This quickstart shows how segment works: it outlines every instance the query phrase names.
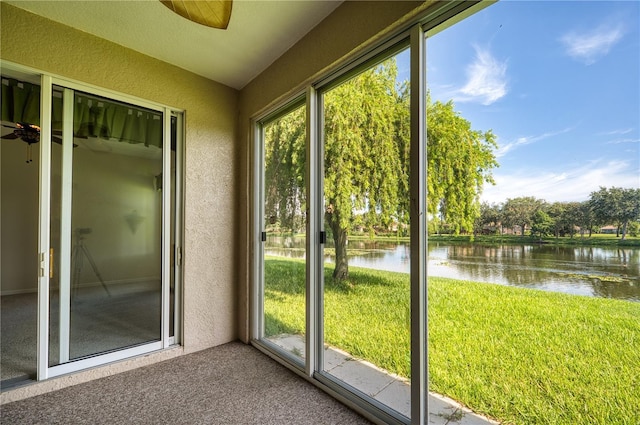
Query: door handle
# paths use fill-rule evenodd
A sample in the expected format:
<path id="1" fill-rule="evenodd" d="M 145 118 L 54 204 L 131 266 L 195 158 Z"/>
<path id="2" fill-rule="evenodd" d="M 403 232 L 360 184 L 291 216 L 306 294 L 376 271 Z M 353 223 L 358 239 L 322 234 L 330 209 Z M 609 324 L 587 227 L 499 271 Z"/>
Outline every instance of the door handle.
<path id="1" fill-rule="evenodd" d="M 52 248 L 50 248 L 49 257 L 49 277 L 51 280 L 54 276 L 54 249 Z"/>

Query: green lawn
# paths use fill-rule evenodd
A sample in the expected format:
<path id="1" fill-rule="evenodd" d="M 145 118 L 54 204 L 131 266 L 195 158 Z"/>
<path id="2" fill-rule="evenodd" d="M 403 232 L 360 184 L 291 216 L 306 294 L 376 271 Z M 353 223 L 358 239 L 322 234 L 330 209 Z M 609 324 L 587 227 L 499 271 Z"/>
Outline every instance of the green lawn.
<path id="1" fill-rule="evenodd" d="M 429 283 L 429 358 L 430 390 L 452 397 L 475 411 L 507 423 L 526 424 L 640 424 L 640 303 L 577 296 L 441 278 L 430 278 Z M 406 274 L 351 268 L 349 281 L 338 285 L 332 282 L 330 269 L 325 269 L 325 341 L 394 373 L 409 377 L 409 278 Z M 265 314 L 267 336 L 285 333 L 304 333 L 304 262 L 270 258 L 266 262 Z"/>

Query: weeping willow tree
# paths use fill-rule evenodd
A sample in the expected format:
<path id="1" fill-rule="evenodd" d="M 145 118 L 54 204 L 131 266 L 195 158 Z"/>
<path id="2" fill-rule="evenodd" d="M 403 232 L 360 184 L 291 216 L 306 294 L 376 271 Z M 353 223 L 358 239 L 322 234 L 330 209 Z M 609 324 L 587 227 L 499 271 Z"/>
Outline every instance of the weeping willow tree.
<path id="1" fill-rule="evenodd" d="M 349 273 L 347 251 L 348 239 L 356 224 L 372 229 L 409 225 L 410 93 L 408 82 L 398 83 L 396 59 L 390 59 L 328 91 L 324 96 L 324 214 L 327 227 L 331 230 L 336 252 L 333 278 L 346 279 Z M 453 103 L 432 102 L 427 100 L 428 151 L 427 208 L 429 215 L 439 216 L 458 232 L 463 229 L 470 230 L 479 214 L 479 196 L 484 182 L 492 182 L 491 169 L 497 165 L 493 151 L 496 146 L 493 133 L 473 130 L 470 123 L 455 111 Z M 301 222 L 306 203 L 304 194 L 305 146 L 304 109 L 289 114 L 267 127 L 265 135 L 266 195 L 266 209 L 271 221 L 293 229 Z"/>
<path id="2" fill-rule="evenodd" d="M 445 102 L 432 102 L 428 96 L 427 108 L 427 209 L 430 216 L 434 217 L 439 216 L 457 235 L 461 230 L 472 231 L 474 222 L 480 215 L 480 196 L 484 183 L 495 184 L 491 170 L 498 165 L 494 153 L 497 146 L 494 135 L 491 130 L 484 132 L 471 129 L 471 123 L 456 111 L 453 101 Z"/>
<path id="3" fill-rule="evenodd" d="M 325 219 L 332 232 L 335 249 L 335 261 L 334 278 L 345 279 L 348 275 L 347 243 L 352 222 L 357 212 L 365 226 L 388 227 L 392 221 L 406 216 L 405 211 L 401 211 L 401 188 L 409 183 L 400 153 L 401 146 L 408 142 L 398 137 L 398 120 L 401 116 L 400 110 L 407 106 L 396 84 L 397 68 L 394 60 L 390 60 L 373 69 L 369 70 L 331 90 L 324 97 L 325 114 L 324 139 L 324 174 Z M 408 114 L 401 123 L 408 125 Z"/>
<path id="4" fill-rule="evenodd" d="M 305 186 L 305 109 L 301 107 L 271 123 L 265 126 L 264 130 L 265 148 L 265 206 L 266 216 L 270 225 L 275 227 L 282 232 L 298 233 L 304 229 L 304 211 L 306 207 Z"/>

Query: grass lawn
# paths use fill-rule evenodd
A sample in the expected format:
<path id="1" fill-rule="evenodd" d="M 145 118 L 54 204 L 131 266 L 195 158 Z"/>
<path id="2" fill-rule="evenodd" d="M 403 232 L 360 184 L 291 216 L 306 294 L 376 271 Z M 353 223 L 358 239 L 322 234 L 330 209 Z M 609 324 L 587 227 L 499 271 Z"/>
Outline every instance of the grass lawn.
<path id="1" fill-rule="evenodd" d="M 525 424 L 640 424 L 640 303 L 576 296 L 518 288 L 432 277 L 429 281 L 429 358 L 430 390 L 449 396 L 474 410 L 506 423 Z M 351 268 L 348 283 L 334 284 L 328 267 L 325 271 L 325 342 L 341 348 L 357 357 L 365 359 L 391 372 L 408 377 L 410 372 L 409 353 L 409 278 L 407 274 Z M 265 295 L 266 336 L 284 333 L 304 334 L 304 262 L 271 258 L 265 261 L 266 282 Z"/>

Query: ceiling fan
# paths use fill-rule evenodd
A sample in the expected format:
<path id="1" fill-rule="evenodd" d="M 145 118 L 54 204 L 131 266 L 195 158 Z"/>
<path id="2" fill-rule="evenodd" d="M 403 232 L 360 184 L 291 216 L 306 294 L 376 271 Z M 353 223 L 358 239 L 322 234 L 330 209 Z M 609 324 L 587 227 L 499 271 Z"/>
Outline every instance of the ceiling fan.
<path id="1" fill-rule="evenodd" d="M 14 129 L 13 132 L 1 137 L 1 139 L 20 139 L 27 144 L 27 156 L 26 163 L 32 163 L 32 150 L 31 145 L 40 142 L 40 127 L 36 125 L 24 122 L 16 122 L 15 126 L 11 126 L 3 124 L 3 127 Z M 56 136 L 52 136 L 53 141 L 59 144 L 62 144 L 62 139 Z M 60 131 L 54 130 L 54 134 L 61 134 Z"/>
<path id="2" fill-rule="evenodd" d="M 232 0 L 160 0 L 164 5 L 179 15 L 194 22 L 207 26 L 220 29 L 226 29 L 229 23 L 232 6 Z"/>

